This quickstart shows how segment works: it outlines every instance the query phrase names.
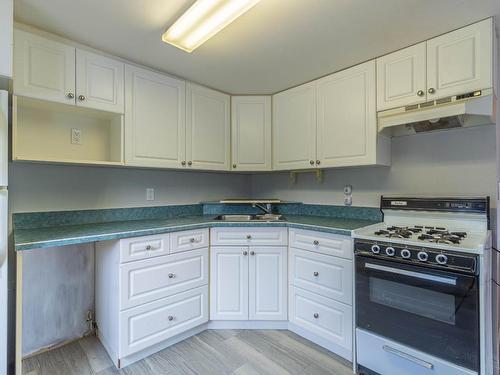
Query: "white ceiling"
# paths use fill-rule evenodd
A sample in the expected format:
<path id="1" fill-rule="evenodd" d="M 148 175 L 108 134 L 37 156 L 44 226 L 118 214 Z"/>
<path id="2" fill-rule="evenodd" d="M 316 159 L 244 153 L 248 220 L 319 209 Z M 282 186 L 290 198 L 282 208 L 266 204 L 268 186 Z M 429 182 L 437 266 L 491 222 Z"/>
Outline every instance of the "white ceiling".
<path id="1" fill-rule="evenodd" d="M 161 41 L 161 34 L 195 1 L 187 0 L 15 0 L 15 17 L 17 21 L 29 24 L 119 56 L 233 94 L 274 93 L 454 29 L 493 15 L 500 16 L 500 0 L 263 0 L 253 8 L 191 54 L 186 53 Z"/>

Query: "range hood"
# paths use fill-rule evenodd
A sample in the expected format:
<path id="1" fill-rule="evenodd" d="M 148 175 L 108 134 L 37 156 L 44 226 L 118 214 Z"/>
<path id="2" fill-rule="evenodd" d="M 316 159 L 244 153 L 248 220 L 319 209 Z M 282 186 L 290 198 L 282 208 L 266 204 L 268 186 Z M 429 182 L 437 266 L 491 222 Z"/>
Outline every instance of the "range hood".
<path id="1" fill-rule="evenodd" d="M 480 90 L 460 95 L 448 97 L 427 102 L 384 111 L 378 112 L 377 116 L 379 132 L 389 136 L 397 136 L 459 128 L 462 128 L 495 123 L 495 97 L 491 88 L 486 90 Z"/>

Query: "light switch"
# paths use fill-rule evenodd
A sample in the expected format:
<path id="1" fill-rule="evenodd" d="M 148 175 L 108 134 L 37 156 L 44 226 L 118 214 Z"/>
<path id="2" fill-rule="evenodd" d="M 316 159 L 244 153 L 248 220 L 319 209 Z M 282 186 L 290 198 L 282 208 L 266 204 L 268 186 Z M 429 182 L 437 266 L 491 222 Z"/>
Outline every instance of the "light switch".
<path id="1" fill-rule="evenodd" d="M 147 188 L 146 191 L 146 200 L 149 201 L 153 201 L 155 199 L 154 194 L 154 189 L 152 188 Z"/>

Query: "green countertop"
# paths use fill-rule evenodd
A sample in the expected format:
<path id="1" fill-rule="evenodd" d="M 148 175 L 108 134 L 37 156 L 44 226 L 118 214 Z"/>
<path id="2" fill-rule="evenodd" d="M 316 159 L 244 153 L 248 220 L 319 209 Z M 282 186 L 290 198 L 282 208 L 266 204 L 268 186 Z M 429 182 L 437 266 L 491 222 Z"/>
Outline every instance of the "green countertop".
<path id="1" fill-rule="evenodd" d="M 47 227 L 14 230 L 14 242 L 16 251 L 28 250 L 67 245 L 148 235 L 200 228 L 219 227 L 287 227 L 303 229 L 308 229 L 350 236 L 351 231 L 378 222 L 370 220 L 316 216 L 298 215 L 286 215 L 285 221 L 277 222 L 223 222 L 214 220 L 215 215 L 200 215 L 158 220 L 136 220 L 89 224 L 71 225 L 62 225 Z"/>

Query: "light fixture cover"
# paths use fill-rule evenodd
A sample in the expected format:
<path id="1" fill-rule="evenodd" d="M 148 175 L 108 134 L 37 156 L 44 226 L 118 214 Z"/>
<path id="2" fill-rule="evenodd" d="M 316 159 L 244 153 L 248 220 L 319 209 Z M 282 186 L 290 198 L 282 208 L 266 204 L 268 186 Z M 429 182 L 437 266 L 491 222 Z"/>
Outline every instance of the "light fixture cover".
<path id="1" fill-rule="evenodd" d="M 171 44 L 187 52 L 191 52 L 247 11 L 261 0 L 198 0 L 162 35 L 162 40 L 167 43 Z"/>

